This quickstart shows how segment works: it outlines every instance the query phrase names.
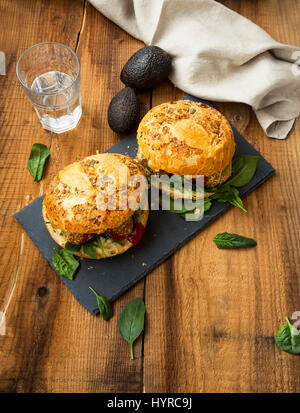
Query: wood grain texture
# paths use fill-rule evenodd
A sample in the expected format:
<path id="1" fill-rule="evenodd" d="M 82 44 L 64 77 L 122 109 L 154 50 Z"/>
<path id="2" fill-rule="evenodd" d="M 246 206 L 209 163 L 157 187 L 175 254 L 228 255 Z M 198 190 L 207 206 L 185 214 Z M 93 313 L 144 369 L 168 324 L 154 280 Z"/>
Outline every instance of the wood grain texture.
<path id="1" fill-rule="evenodd" d="M 131 39 L 128 35 L 102 17 L 92 6 L 86 4 L 85 27 L 82 26 L 84 15 L 83 1 L 58 1 L 39 1 L 29 7 L 27 1 L 18 1 L 13 8 L 11 2 L 1 3 L 1 18 L 9 19 L 12 33 L 1 31 L 0 49 L 6 52 L 8 65 L 6 77 L 0 76 L 1 88 L 1 214 L 1 248 L 0 311 L 4 309 L 10 301 L 6 315 L 7 334 L 0 337 L 0 391 L 33 392 L 59 392 L 142 391 L 142 339 L 135 346 L 136 361 L 130 362 L 128 345 L 120 336 L 117 330 L 117 319 L 121 310 L 129 300 L 143 295 L 144 280 L 140 282 L 114 305 L 114 316 L 110 323 L 106 323 L 99 317 L 93 317 L 74 299 L 11 215 L 44 192 L 51 178 L 65 165 L 80 157 L 107 149 L 120 138 L 109 129 L 106 120 L 107 106 L 113 95 L 122 87 L 119 77 L 120 69 L 129 56 L 140 47 L 140 43 Z M 17 81 L 15 70 L 16 60 L 25 48 L 40 41 L 57 40 L 75 49 L 79 30 L 81 30 L 78 52 L 82 65 L 82 78 L 83 116 L 76 130 L 58 136 L 42 129 L 34 112 Z M 51 158 L 46 169 L 46 174 L 41 183 L 33 183 L 25 165 L 33 142 L 41 142 L 51 146 Z M 150 94 L 140 97 L 145 111 L 149 109 Z M 12 43 L 2 47 L 8 39 Z"/>
<path id="2" fill-rule="evenodd" d="M 85 1 L 57 0 L 15 1 L 3 0 L 0 4 L 0 28 L 5 24 L 6 30 L 0 32 L 0 49 L 7 54 L 7 76 L 0 76 L 0 97 L 1 159 L 0 218 L 1 222 L 0 311 L 6 308 L 6 336 L 0 336 L 0 391 L 29 392 L 300 392 L 300 359 L 279 351 L 274 345 L 273 335 L 285 318 L 300 308 L 299 195 L 300 128 L 298 123 L 286 141 L 267 139 L 247 104 L 214 103 L 247 139 L 272 163 L 278 173 L 246 199 L 247 215 L 236 209 L 229 211 L 114 303 L 114 315 L 109 323 L 91 315 L 75 300 L 12 217 L 15 212 L 41 194 L 57 171 L 76 158 L 107 149 L 122 138 L 109 129 L 105 114 L 110 100 L 123 86 L 119 79 L 120 70 L 130 55 L 143 45 L 106 19 Z M 74 131 L 59 135 L 44 131 L 17 81 L 15 67 L 17 59 L 26 47 L 46 39 L 60 41 L 77 50 L 82 66 L 83 117 Z M 299 45 L 298 21 L 300 14 L 298 0 L 272 0 L 258 1 L 230 0 L 223 3 L 260 25 L 279 41 Z M 117 331 L 117 320 L 122 309 L 131 299 L 144 296 L 147 310 L 145 335 L 138 340 L 134 348 L 136 359 L 130 362 L 128 346 Z M 35 183 L 25 167 L 33 142 L 41 142 L 51 146 L 51 158 L 42 183 Z M 226 230 L 254 237 L 259 242 L 256 249 L 242 251 L 218 251 L 212 241 L 215 234 Z M 184 95 L 176 89 L 167 81 L 152 92 L 139 95 L 143 114 L 152 106 Z"/>
<path id="3" fill-rule="evenodd" d="M 147 331 L 144 348 L 144 385 L 148 392 L 164 391 L 195 392 L 300 392 L 300 360 L 278 350 L 274 345 L 274 333 L 283 322 L 284 315 L 290 316 L 300 308 L 300 283 L 299 279 L 300 259 L 298 248 L 300 237 L 300 217 L 297 206 L 300 201 L 299 191 L 295 190 L 300 182 L 299 175 L 300 128 L 298 122 L 287 140 L 280 141 L 267 138 L 260 127 L 251 108 L 241 103 L 213 103 L 229 120 L 273 165 L 278 173 L 246 198 L 245 203 L 248 213 L 244 214 L 235 207 L 202 232 L 146 279 L 146 302 L 148 317 L 152 321 Z M 300 15 L 299 4 L 295 1 L 287 1 L 284 5 L 278 1 L 252 2 L 231 0 L 222 3 L 261 25 L 276 39 L 284 43 L 299 44 L 299 33 L 295 17 Z M 257 239 L 258 245 L 254 250 L 236 251 L 217 250 L 211 239 L 218 233 L 225 231 L 239 233 Z M 167 82 L 162 86 L 153 91 L 152 105 L 179 98 L 184 94 Z M 158 313 L 162 314 L 159 318 L 154 315 Z"/>
<path id="4" fill-rule="evenodd" d="M 40 184 L 33 183 L 31 176 L 27 173 L 26 162 L 33 142 L 42 142 L 49 145 L 51 139 L 41 128 L 34 112 L 18 83 L 15 71 L 17 59 L 24 50 L 31 45 L 46 40 L 62 41 L 74 49 L 81 20 L 82 3 L 78 3 L 78 13 L 74 10 L 70 1 L 60 1 L 18 2 L 2 1 L 0 5 L 1 27 L 6 27 L 0 33 L 0 49 L 6 53 L 6 76 L 0 76 L 1 161 L 1 239 L 0 244 L 1 254 L 0 301 L 1 312 L 6 309 L 6 336 L 0 336 L 0 354 L 1 360 L 0 391 L 32 391 L 36 388 L 36 380 L 40 375 L 45 355 L 47 353 L 56 313 L 61 298 L 60 293 L 61 285 L 29 239 L 22 231 L 12 215 L 19 209 L 42 193 L 44 182 Z M 39 289 L 45 287 L 44 291 Z"/>

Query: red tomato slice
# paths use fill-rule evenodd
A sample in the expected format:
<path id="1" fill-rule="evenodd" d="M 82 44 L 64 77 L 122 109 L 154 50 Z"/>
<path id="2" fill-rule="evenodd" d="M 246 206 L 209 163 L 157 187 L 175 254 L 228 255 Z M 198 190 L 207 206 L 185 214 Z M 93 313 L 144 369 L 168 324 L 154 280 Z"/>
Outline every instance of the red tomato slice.
<path id="1" fill-rule="evenodd" d="M 120 241 L 126 239 L 126 235 L 120 235 L 114 232 L 113 230 L 109 229 L 106 232 L 111 238 L 117 241 Z"/>
<path id="2" fill-rule="evenodd" d="M 135 245 L 139 243 L 141 240 L 143 236 L 145 231 L 145 227 L 140 223 L 136 223 L 132 232 L 132 233 L 127 236 L 128 241 Z"/>

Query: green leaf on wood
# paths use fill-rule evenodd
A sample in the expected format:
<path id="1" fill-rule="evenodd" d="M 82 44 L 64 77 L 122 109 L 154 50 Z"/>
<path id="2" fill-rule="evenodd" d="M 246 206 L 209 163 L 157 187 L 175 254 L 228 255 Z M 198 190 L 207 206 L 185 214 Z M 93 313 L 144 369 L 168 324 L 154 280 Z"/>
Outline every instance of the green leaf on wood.
<path id="1" fill-rule="evenodd" d="M 280 327 L 275 336 L 275 342 L 278 348 L 282 350 L 291 354 L 300 354 L 300 332 L 296 327 L 292 325 L 287 317 L 285 318 L 286 322 L 283 326 Z"/>
<path id="2" fill-rule="evenodd" d="M 228 249 L 235 248 L 248 247 L 252 247 L 257 245 L 257 243 L 254 239 L 245 237 L 237 234 L 233 234 L 225 232 L 224 233 L 220 233 L 215 236 L 213 240 L 219 249 Z"/>
<path id="3" fill-rule="evenodd" d="M 28 169 L 33 177 L 34 181 L 40 181 L 42 177 L 46 161 L 50 155 L 50 152 L 47 146 L 43 144 L 38 143 L 34 143 L 32 147 L 29 159 L 27 165 Z"/>
<path id="4" fill-rule="evenodd" d="M 105 321 L 108 321 L 112 316 L 112 308 L 110 302 L 104 297 L 100 295 L 90 286 L 89 285 L 89 289 L 95 294 L 97 300 L 97 304 L 100 312 L 100 314 Z"/>
<path id="5" fill-rule="evenodd" d="M 121 314 L 119 319 L 118 326 L 119 331 L 122 337 L 129 343 L 130 349 L 130 356 L 132 360 L 134 358 L 133 353 L 133 345 L 134 341 L 138 338 L 142 331 L 144 326 L 145 306 L 143 301 L 141 298 L 137 298 L 126 305 Z"/>

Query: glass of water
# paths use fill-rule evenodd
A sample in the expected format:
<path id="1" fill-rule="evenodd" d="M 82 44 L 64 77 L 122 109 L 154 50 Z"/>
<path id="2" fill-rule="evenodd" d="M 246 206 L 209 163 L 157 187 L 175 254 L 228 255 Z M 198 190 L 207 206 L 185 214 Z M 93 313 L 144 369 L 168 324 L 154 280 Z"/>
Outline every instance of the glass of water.
<path id="1" fill-rule="evenodd" d="M 33 105 L 43 128 L 58 134 L 72 129 L 76 127 L 82 114 L 80 86 L 80 63 L 78 57 L 68 46 L 55 42 L 47 42 L 34 45 L 27 49 L 21 56 L 18 61 L 16 69 L 17 76 L 27 96 Z"/>

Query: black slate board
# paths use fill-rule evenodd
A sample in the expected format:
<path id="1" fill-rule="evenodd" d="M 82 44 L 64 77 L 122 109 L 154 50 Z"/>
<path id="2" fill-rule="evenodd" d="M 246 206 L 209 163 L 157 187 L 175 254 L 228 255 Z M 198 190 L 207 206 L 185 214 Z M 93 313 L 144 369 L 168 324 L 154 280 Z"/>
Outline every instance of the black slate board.
<path id="1" fill-rule="evenodd" d="M 73 282 L 61 276 L 62 280 L 79 302 L 89 311 L 93 314 L 99 313 L 95 297 L 88 287 L 92 285 L 97 292 L 113 301 L 156 267 L 199 232 L 230 208 L 231 204 L 214 202 L 211 208 L 200 221 L 187 222 L 178 215 L 165 211 L 151 211 L 145 235 L 140 244 L 129 249 L 125 254 L 99 261 L 90 259 L 81 260 L 81 266 Z M 49 235 L 42 218 L 41 211 L 43 197 L 40 197 L 17 213 L 15 217 L 53 268 L 52 262 L 53 250 L 57 245 Z M 245 154 L 260 156 L 255 176 L 247 185 L 240 189 L 240 195 L 245 196 L 259 186 L 275 172 L 271 165 L 233 128 L 236 142 L 236 155 Z M 110 148 L 107 152 L 120 153 L 135 157 L 137 148 L 136 133 L 130 135 Z M 201 100 L 187 95 L 184 99 L 196 101 Z"/>

